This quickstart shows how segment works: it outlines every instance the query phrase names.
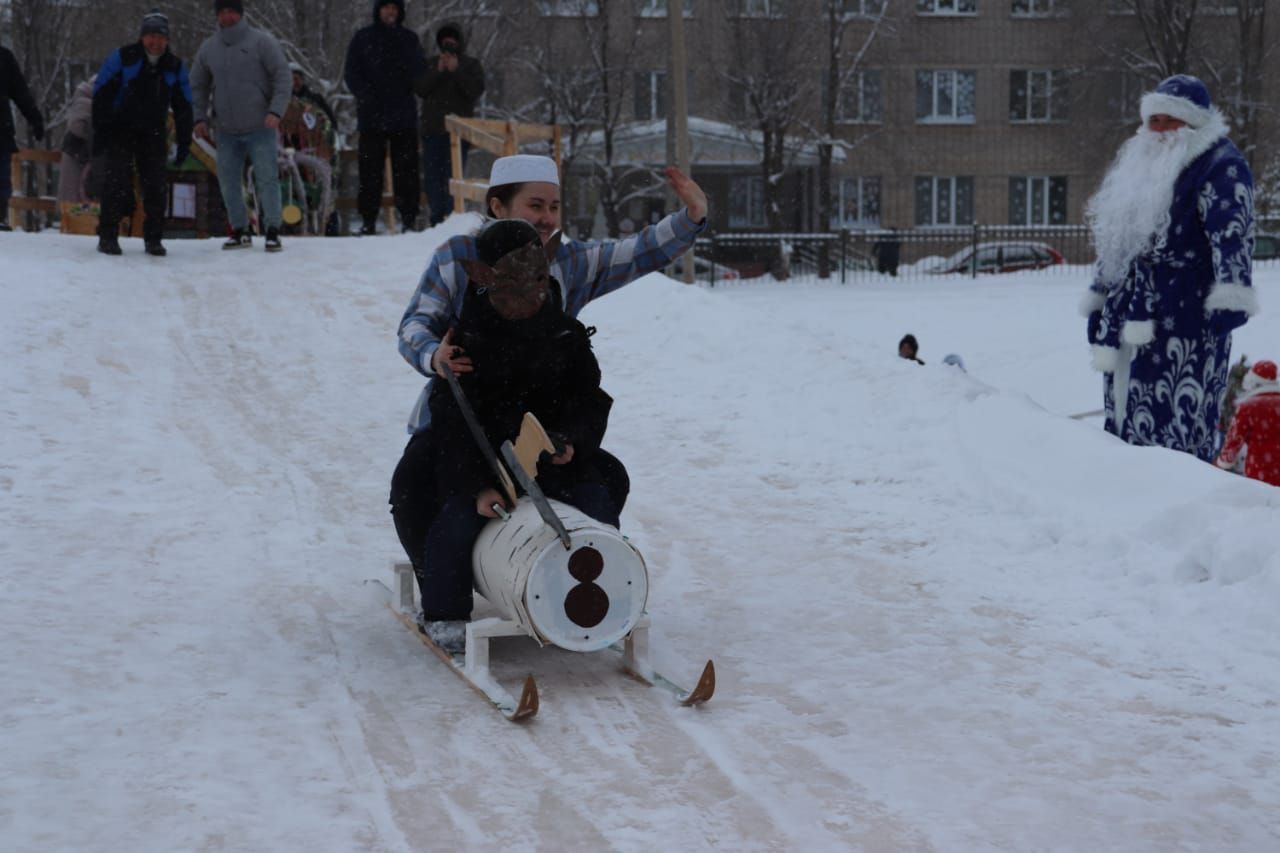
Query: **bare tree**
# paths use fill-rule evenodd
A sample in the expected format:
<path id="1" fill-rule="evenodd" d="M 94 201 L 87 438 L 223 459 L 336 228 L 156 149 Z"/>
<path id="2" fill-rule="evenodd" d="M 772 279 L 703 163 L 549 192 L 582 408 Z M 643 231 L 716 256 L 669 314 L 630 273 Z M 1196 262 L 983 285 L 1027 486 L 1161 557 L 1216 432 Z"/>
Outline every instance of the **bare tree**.
<path id="1" fill-rule="evenodd" d="M 832 163 L 835 150 L 851 151 L 864 137 L 851 141 L 843 139 L 836 132 L 842 102 L 851 96 L 860 118 L 866 118 L 863 112 L 866 107 L 863 71 L 868 50 L 888 27 L 885 17 L 893 0 L 858 0 L 856 12 L 848 7 L 855 5 L 847 0 L 823 0 L 823 10 L 828 28 L 826 65 L 824 80 L 820 131 L 816 134 L 818 147 L 818 231 L 828 231 L 833 217 L 832 188 Z M 830 276 L 830 256 L 827 244 L 823 244 L 819 256 L 819 278 Z M 859 26 L 859 43 L 852 52 L 847 52 L 845 40 L 856 21 Z"/>
<path id="2" fill-rule="evenodd" d="M 1192 42 L 1200 0 L 1116 0 L 1119 6 L 1135 15 L 1144 41 L 1145 52 L 1126 48 L 1123 52 L 1130 68 L 1144 73 L 1146 77 L 1157 79 L 1188 72 L 1191 60 Z"/>

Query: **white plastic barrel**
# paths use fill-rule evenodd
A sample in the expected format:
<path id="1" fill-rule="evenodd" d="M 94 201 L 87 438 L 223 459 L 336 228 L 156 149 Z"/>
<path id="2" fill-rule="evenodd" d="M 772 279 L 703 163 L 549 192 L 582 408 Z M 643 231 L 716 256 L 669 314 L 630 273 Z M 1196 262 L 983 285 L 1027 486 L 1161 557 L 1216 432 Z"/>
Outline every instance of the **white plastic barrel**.
<path id="1" fill-rule="evenodd" d="M 532 500 L 522 496 L 509 518 L 490 521 L 478 537 L 471 556 L 476 589 L 508 618 L 539 641 L 574 651 L 588 652 L 602 649 L 627 636 L 643 613 L 647 599 L 647 571 L 642 556 L 615 528 L 601 523 L 562 502 L 550 501 L 569 533 L 572 547 L 567 551 L 554 531 L 542 521 Z"/>

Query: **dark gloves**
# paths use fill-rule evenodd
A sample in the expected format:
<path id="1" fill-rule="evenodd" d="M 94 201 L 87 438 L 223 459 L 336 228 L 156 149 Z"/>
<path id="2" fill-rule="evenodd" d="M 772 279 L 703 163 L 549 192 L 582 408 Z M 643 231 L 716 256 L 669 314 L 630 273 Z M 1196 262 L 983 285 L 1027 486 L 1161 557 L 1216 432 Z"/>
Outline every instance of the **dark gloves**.
<path id="1" fill-rule="evenodd" d="M 64 135 L 62 143 L 62 150 L 64 154 L 82 163 L 88 161 L 92 155 L 90 143 L 83 137 L 69 132 Z"/>
<path id="2" fill-rule="evenodd" d="M 1248 316 L 1244 311 L 1226 310 L 1215 310 L 1208 313 L 1208 326 L 1211 332 L 1218 336 L 1224 336 L 1248 322 Z"/>
<path id="3" fill-rule="evenodd" d="M 1087 322 L 1087 336 L 1089 344 L 1094 344 L 1099 342 L 1101 322 L 1102 322 L 1102 312 L 1098 310 L 1090 312 Z"/>

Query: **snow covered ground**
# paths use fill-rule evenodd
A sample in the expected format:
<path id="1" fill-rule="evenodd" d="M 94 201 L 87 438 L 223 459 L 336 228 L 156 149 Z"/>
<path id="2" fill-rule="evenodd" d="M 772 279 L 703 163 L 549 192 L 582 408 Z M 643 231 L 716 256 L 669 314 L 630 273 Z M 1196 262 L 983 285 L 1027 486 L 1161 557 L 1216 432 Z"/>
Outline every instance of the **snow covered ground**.
<path id="1" fill-rule="evenodd" d="M 169 259 L 148 259 L 133 239 L 120 260 L 97 255 L 89 238 L 0 234 L 0 836 L 4 849 L 31 851 L 582 849 L 1006 850 L 1280 850 L 1280 556 L 1275 548 L 1280 492 L 1168 451 L 1127 447 L 1072 414 L 1102 406 L 1075 308 L 1085 280 L 1071 275 L 834 284 L 751 282 L 709 290 L 651 276 L 587 308 L 615 407 L 607 445 L 630 465 L 634 486 L 623 523 L 650 563 L 655 664 L 687 680 L 712 656 L 721 682 L 712 704 L 692 711 L 615 673 L 616 657 L 540 651 L 521 639 L 495 644 L 495 673 L 513 683 L 530 670 L 540 677 L 543 711 L 529 726 L 507 724 L 438 663 L 388 614 L 366 578 L 386 579 L 399 551 L 385 501 L 419 379 L 395 352 L 396 324 L 434 244 L 467 224 L 458 218 L 425 235 L 287 242 L 284 254 L 221 253 L 215 242 L 171 242 Z M 1237 334 L 1236 356 L 1280 357 L 1280 269 L 1257 275 L 1265 313 Z M 920 338 L 925 368 L 896 358 L 896 341 L 908 330 Z M 961 352 L 970 373 L 940 365 L 945 352 Z"/>

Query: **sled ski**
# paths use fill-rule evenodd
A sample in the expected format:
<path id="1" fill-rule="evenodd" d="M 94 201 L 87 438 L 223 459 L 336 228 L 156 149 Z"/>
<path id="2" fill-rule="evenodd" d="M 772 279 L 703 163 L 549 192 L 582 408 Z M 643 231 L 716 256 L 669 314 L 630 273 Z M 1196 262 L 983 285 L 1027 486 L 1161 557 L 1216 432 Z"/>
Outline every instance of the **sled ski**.
<path id="1" fill-rule="evenodd" d="M 396 562 L 393 567 L 397 577 L 398 602 L 390 600 L 386 602 L 393 615 L 438 658 L 471 687 L 481 694 L 510 721 L 517 722 L 528 720 L 537 714 L 539 707 L 539 697 L 536 683 L 532 675 L 526 676 L 518 699 L 514 697 L 494 679 L 489 670 L 489 639 L 498 636 L 527 636 L 513 623 L 497 618 L 480 619 L 466 625 L 466 652 L 453 655 L 435 643 L 420 630 L 414 615 L 416 607 L 412 564 Z"/>
<path id="2" fill-rule="evenodd" d="M 711 699 L 716 689 L 715 667 L 712 660 L 707 661 L 693 690 L 686 689 L 652 668 L 648 658 L 648 643 L 649 619 L 645 613 L 622 643 L 614 643 L 609 649 L 622 655 L 624 672 L 634 679 L 650 686 L 661 687 L 674 695 L 678 704 L 684 707 L 698 706 Z"/>

